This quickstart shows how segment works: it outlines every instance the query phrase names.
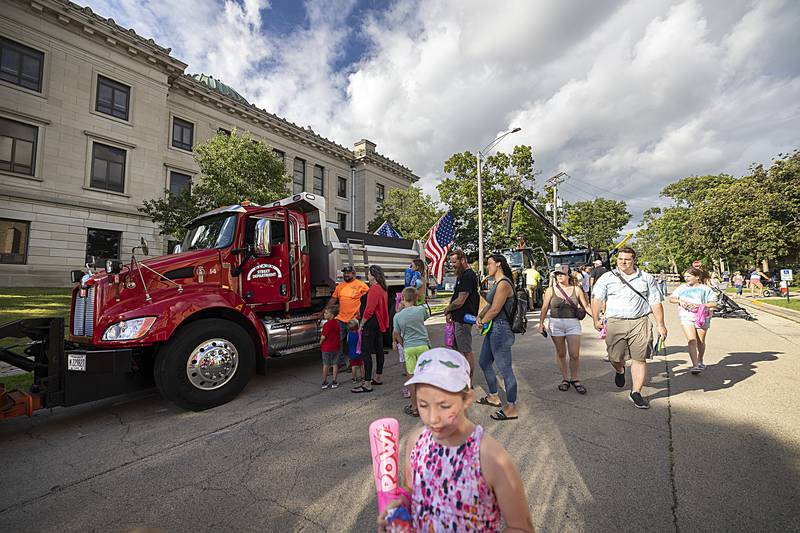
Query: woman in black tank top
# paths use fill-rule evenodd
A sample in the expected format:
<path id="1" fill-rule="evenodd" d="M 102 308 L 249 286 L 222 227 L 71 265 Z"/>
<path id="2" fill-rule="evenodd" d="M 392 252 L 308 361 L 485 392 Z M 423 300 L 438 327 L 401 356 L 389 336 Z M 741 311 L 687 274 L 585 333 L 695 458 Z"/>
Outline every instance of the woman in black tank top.
<path id="1" fill-rule="evenodd" d="M 556 359 L 562 374 L 562 382 L 557 386 L 560 391 L 568 391 L 571 385 L 581 394 L 585 394 L 587 390 L 578 378 L 581 335 L 581 323 L 577 317 L 578 309 L 589 311 L 590 307 L 582 290 L 576 286 L 569 272 L 567 265 L 556 265 L 553 282 L 544 295 L 539 324 L 539 330 L 543 335 L 545 331 L 545 320 L 549 312 L 550 318 L 548 332 L 555 347 Z M 566 360 L 569 353 L 569 361 Z"/>

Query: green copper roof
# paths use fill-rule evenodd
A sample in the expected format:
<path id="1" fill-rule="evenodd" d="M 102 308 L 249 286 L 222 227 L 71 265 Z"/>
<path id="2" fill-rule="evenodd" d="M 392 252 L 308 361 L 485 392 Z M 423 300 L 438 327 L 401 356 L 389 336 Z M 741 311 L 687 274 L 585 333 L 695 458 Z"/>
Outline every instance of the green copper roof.
<path id="1" fill-rule="evenodd" d="M 193 79 L 208 86 L 209 88 L 226 96 L 230 97 L 243 104 L 250 105 L 248 101 L 243 97 L 239 93 L 229 86 L 214 78 L 201 73 L 202 74 L 196 74 L 190 75 Z"/>

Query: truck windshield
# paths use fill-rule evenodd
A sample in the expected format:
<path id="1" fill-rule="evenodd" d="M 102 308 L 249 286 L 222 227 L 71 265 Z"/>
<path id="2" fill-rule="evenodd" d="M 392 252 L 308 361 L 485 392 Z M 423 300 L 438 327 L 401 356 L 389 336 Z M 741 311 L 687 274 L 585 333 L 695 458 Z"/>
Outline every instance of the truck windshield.
<path id="1" fill-rule="evenodd" d="M 216 216 L 205 218 L 194 223 L 189 229 L 184 239 L 182 246 L 182 251 L 202 249 L 216 249 L 223 248 L 230 245 L 233 239 L 236 222 L 236 215 L 228 214 L 222 214 Z"/>
<path id="2" fill-rule="evenodd" d="M 524 264 L 524 257 L 522 251 L 511 251 L 504 254 L 505 255 L 510 267 L 513 269 L 518 269 L 523 268 Z"/>

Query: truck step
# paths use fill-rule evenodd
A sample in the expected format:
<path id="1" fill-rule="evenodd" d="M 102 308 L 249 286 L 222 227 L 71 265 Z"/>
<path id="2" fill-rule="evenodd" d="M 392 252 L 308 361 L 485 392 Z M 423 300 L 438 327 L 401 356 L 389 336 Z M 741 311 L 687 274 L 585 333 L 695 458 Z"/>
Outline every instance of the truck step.
<path id="1" fill-rule="evenodd" d="M 280 324 L 284 324 L 288 325 L 318 320 L 322 318 L 322 313 L 313 313 L 311 314 L 297 315 L 285 318 L 281 318 L 265 317 L 261 319 L 262 323 L 266 326 L 272 326 Z"/>
<path id="2" fill-rule="evenodd" d="M 288 349 L 277 352 L 274 356 L 283 356 L 302 352 L 314 350 L 319 350 L 320 346 L 319 342 L 316 342 L 293 347 Z"/>

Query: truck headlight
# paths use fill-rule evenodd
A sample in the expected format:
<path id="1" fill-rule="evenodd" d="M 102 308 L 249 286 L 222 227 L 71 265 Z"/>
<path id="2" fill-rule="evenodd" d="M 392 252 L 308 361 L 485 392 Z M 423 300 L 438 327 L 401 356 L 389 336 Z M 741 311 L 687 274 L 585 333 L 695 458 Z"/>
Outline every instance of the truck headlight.
<path id="1" fill-rule="evenodd" d="M 146 334 L 158 317 L 142 317 L 119 322 L 108 327 L 102 337 L 102 341 L 113 341 L 134 340 L 140 338 Z"/>

